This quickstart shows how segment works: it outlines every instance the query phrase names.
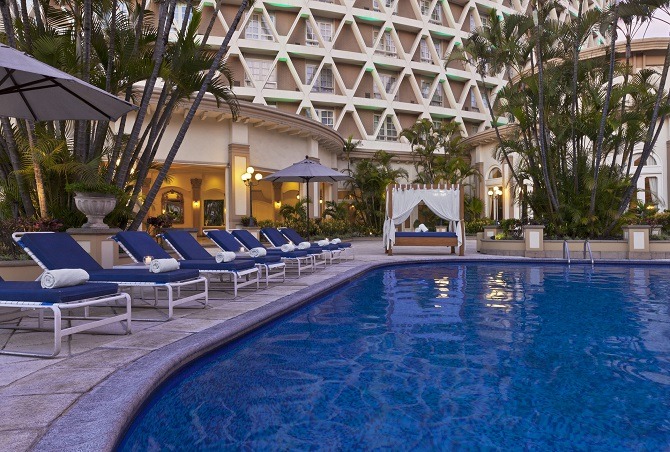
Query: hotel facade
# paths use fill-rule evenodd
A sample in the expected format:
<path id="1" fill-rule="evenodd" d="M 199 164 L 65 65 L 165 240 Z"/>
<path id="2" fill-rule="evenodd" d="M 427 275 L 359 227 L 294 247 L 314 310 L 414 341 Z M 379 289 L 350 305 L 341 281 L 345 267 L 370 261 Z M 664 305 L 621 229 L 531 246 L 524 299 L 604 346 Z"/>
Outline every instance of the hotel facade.
<path id="1" fill-rule="evenodd" d="M 479 76 L 472 67 L 458 60 L 445 65 L 445 57 L 462 44 L 472 30 L 486 24 L 493 13 L 503 16 L 529 10 L 530 0 L 258 0 L 243 17 L 232 37 L 225 61 L 234 76 L 233 89 L 240 102 L 240 116 L 235 122 L 226 106 L 217 106 L 212 98 L 204 99 L 149 215 L 154 216 L 169 211 L 178 213 L 177 228 L 238 227 L 250 211 L 259 220 L 278 220 L 282 204 L 293 204 L 307 193 L 305 184 L 293 183 L 274 184 L 263 180 L 249 188 L 242 177 L 249 167 L 264 176 L 308 157 L 337 170 L 348 168 L 342 150 L 348 136 L 361 143 L 351 158 L 371 158 L 379 149 L 391 153 L 395 165 L 406 167 L 412 179 L 410 144 L 398 139 L 399 132 L 422 119 L 457 122 L 471 152 L 471 162 L 481 175 L 468 183 L 467 191 L 485 201 L 485 215 L 498 220 L 521 216 L 511 188 L 509 167 L 494 159 L 495 135 L 490 127 L 487 100 L 478 86 Z M 668 120 L 640 180 L 641 200 L 651 193 L 663 208 L 670 198 L 668 149 L 670 142 Z M 636 69 L 662 67 L 667 37 L 634 41 L 632 61 Z M 213 47 L 221 44 L 239 8 L 240 0 L 225 1 L 217 13 L 209 43 Z M 310 187 L 312 217 L 320 216 L 326 201 L 340 199 L 344 188 L 315 182 Z M 156 156 L 158 163 L 164 158 L 180 126 L 178 118 L 188 112 L 188 103 L 178 108 Z M 596 34 L 590 37 L 581 56 L 604 52 L 604 39 Z M 202 10 L 202 34 L 215 11 L 213 0 L 204 0 L 197 4 Z M 567 0 L 562 15 L 553 18 L 560 21 L 576 13 L 580 0 Z M 187 4 L 178 3 L 174 26 L 175 34 L 182 24 Z M 502 77 L 487 77 L 483 82 L 494 92 L 506 82 Z M 587 8 L 602 8 L 604 0 L 588 0 Z M 155 175 L 151 174 L 143 183 L 147 192 Z M 623 56 L 623 44 L 617 46 L 617 54 Z"/>

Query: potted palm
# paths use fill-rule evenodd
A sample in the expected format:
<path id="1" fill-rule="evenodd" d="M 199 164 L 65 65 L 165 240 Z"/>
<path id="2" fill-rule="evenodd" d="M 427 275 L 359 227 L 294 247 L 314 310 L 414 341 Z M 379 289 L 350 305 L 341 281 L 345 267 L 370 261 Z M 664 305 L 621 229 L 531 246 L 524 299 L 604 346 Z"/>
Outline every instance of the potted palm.
<path id="1" fill-rule="evenodd" d="M 87 216 L 87 221 L 81 228 L 105 229 L 110 227 L 104 221 L 105 216 L 109 214 L 113 210 L 116 205 L 118 197 L 122 194 L 122 190 L 114 185 L 98 181 L 94 182 L 77 182 L 66 185 L 66 190 L 74 194 L 75 207 Z"/>

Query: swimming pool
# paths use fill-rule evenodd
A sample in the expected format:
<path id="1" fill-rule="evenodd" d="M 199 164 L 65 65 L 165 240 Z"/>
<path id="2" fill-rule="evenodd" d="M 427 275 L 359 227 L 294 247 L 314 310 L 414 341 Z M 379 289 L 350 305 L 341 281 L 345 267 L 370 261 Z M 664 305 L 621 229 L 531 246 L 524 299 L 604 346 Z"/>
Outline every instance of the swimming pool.
<path id="1" fill-rule="evenodd" d="M 453 448 L 556 449 L 666 449 L 670 442 L 670 270 L 662 267 L 580 266 L 469 263 L 418 265 L 375 270 L 320 300 L 192 364 L 160 387 L 133 423 L 119 447 L 123 450 L 184 448 L 321 449 L 449 449 Z"/>

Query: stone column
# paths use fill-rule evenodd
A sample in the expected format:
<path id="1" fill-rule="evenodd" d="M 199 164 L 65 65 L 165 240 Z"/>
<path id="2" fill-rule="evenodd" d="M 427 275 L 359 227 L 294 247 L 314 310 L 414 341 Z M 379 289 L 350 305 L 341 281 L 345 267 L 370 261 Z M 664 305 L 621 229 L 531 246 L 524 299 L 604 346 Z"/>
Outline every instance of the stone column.
<path id="1" fill-rule="evenodd" d="M 121 230 L 117 228 L 100 229 L 86 228 L 71 228 L 66 231 L 104 268 L 111 268 L 119 263 L 118 243 L 109 238 Z"/>
<path id="2" fill-rule="evenodd" d="M 651 255 L 649 241 L 651 226 L 647 225 L 629 225 L 623 227 L 624 238 L 628 243 L 628 259 L 650 259 Z"/>
<path id="3" fill-rule="evenodd" d="M 544 225 L 523 225 L 523 231 L 525 247 L 525 257 L 545 257 L 544 252 L 543 236 L 544 234 Z"/>
<path id="4" fill-rule="evenodd" d="M 202 179 L 196 178 L 190 179 L 192 191 L 193 223 L 193 228 L 197 229 L 197 235 L 202 235 L 202 204 L 201 193 Z"/>
<path id="5" fill-rule="evenodd" d="M 226 192 L 225 201 L 230 225 L 226 224 L 227 229 L 241 227 L 241 217 L 249 215 L 249 192 L 248 188 L 242 181 L 241 176 L 246 172 L 246 168 L 250 165 L 250 146 L 246 144 L 229 143 L 230 180 L 225 185 L 230 188 L 230 192 Z"/>

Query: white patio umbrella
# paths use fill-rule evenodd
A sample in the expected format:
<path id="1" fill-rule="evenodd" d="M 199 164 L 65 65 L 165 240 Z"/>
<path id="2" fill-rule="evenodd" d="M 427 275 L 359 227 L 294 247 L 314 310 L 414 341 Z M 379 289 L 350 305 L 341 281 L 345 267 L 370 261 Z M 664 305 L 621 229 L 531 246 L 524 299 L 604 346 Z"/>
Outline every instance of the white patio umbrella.
<path id="1" fill-rule="evenodd" d="M 136 107 L 109 93 L 35 59 L 29 55 L 4 45 L 0 45 L 0 116 L 5 116 L 36 121 L 53 120 L 115 120 Z"/>
<path id="2" fill-rule="evenodd" d="M 320 164 L 310 159 L 307 155 L 305 159 L 290 166 L 274 173 L 264 178 L 264 180 L 275 182 L 303 182 L 307 183 L 307 233 L 309 241 L 309 182 L 325 182 L 332 183 L 351 179 L 351 177 Z"/>

